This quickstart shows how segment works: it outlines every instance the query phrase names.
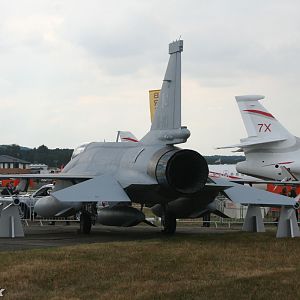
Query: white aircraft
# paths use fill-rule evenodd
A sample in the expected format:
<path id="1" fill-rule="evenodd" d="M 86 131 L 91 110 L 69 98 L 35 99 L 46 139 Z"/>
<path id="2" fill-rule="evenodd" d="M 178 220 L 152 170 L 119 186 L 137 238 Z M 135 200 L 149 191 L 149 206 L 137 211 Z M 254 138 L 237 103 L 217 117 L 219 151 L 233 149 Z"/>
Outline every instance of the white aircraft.
<path id="1" fill-rule="evenodd" d="M 257 178 L 240 173 L 236 170 L 236 165 L 234 164 L 217 164 L 213 165 L 208 165 L 209 169 L 209 177 L 214 178 L 222 178 L 230 180 L 253 180 L 257 180 Z"/>
<path id="2" fill-rule="evenodd" d="M 236 99 L 248 136 L 249 137 L 241 139 L 239 144 L 216 148 L 218 149 L 237 148 L 245 153 L 246 160 L 237 164 L 236 168 L 238 172 L 263 179 L 284 180 L 289 176 L 293 181 L 300 177 L 300 139 L 290 133 L 287 129 L 283 127 L 277 119 L 263 107 L 259 101 L 265 98 L 264 96 L 254 95 L 248 95 L 244 96 L 237 96 Z"/>
<path id="3" fill-rule="evenodd" d="M 125 143 L 111 142 L 100 143 L 96 142 L 82 145 L 75 150 L 71 160 L 59 174 L 0 175 L 0 178 L 51 178 L 56 180 L 55 187 L 51 195 L 39 199 L 35 205 L 35 212 L 44 217 L 67 216 L 81 211 L 80 224 L 80 230 L 84 233 L 89 233 L 92 225 L 96 220 L 103 225 L 132 227 L 142 222 L 147 222 L 142 211 L 133 207 L 131 203 L 137 203 L 151 208 L 154 213 L 162 218 L 162 223 L 165 233 L 174 233 L 176 229 L 176 219 L 183 218 L 196 218 L 202 216 L 205 211 L 214 201 L 219 192 L 223 191 L 227 197 L 240 204 L 249 204 L 265 206 L 284 205 L 293 207 L 296 203 L 294 199 L 243 186 L 221 179 L 208 180 L 208 167 L 206 161 L 198 152 L 187 149 L 181 149 L 175 145 L 185 143 L 191 134 L 187 127 L 181 125 L 181 53 L 183 49 L 183 40 L 173 42 L 169 46 L 169 52 L 170 56 L 162 87 L 156 112 L 149 132 L 139 141 L 133 141 Z M 103 201 L 110 204 L 97 213 L 96 204 Z"/>

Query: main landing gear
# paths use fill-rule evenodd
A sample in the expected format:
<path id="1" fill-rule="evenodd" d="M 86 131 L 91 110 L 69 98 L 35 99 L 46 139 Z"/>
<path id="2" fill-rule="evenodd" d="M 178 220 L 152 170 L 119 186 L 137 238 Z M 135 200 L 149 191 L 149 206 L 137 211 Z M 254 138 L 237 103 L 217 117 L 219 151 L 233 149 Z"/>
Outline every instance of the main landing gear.
<path id="1" fill-rule="evenodd" d="M 80 216 L 80 226 L 79 233 L 88 234 L 90 233 L 92 225 L 95 225 L 96 220 L 97 216 L 97 207 L 95 203 L 88 203 L 84 206 L 83 207 Z"/>
<path id="2" fill-rule="evenodd" d="M 92 222 L 92 218 L 90 213 L 85 211 L 81 213 L 80 218 L 80 227 L 79 231 L 80 233 L 89 234 L 91 230 Z"/>
<path id="3" fill-rule="evenodd" d="M 166 234 L 171 235 L 175 233 L 176 229 L 177 222 L 175 216 L 173 216 L 170 212 L 169 213 L 165 207 L 161 220 L 163 228 L 162 232 Z"/>

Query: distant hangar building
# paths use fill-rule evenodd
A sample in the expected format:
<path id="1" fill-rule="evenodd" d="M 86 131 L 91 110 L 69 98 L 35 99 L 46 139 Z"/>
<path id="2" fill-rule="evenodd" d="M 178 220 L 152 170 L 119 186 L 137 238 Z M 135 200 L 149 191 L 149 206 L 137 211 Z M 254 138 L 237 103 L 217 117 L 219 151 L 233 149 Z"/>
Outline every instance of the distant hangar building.
<path id="1" fill-rule="evenodd" d="M 7 174 L 26 173 L 30 173 L 30 162 L 17 158 L 7 155 L 0 155 L 0 173 L 3 174 Z"/>

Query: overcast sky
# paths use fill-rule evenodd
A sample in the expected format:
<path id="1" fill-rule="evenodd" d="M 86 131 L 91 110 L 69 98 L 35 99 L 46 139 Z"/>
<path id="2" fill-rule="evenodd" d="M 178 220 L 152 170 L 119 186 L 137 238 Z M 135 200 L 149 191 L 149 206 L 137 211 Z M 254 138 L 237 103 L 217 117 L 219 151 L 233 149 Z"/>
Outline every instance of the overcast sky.
<path id="1" fill-rule="evenodd" d="M 150 127 L 148 90 L 160 88 L 168 59 L 168 43 L 182 36 L 184 43 L 184 51 L 182 55 L 182 122 L 191 130 L 191 136 L 186 146 L 206 155 L 221 154 L 231 154 L 230 150 L 214 151 L 215 146 L 234 144 L 246 135 L 234 97 L 243 94 L 261 94 L 267 96 L 263 103 L 294 135 L 300 135 L 299 119 L 300 65 L 300 1 L 259 0 L 155 1 L 128 0 L 124 1 L 74 0 L 1 0 L 0 5 L 0 69 L 1 129 L 0 144 L 16 143 L 25 146 L 34 147 L 44 144 L 51 148 L 62 147 L 73 148 L 82 143 L 92 141 L 115 140 L 117 130 L 130 130 L 140 139 Z"/>

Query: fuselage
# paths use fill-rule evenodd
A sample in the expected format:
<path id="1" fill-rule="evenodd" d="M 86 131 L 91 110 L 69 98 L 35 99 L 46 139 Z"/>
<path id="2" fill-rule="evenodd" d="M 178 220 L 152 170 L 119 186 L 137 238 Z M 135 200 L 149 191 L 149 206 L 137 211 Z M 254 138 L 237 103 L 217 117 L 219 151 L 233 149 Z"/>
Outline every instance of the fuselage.
<path id="1" fill-rule="evenodd" d="M 282 171 L 281 167 L 286 167 L 295 177 L 300 178 L 300 140 L 298 137 L 294 137 L 294 139 L 289 141 L 281 142 L 277 142 L 272 145 L 268 145 L 267 143 L 265 147 L 262 146 L 243 148 L 246 157 L 246 161 L 237 164 L 237 171 L 242 173 L 264 179 L 283 180 L 286 175 Z"/>
<path id="2" fill-rule="evenodd" d="M 193 202 L 197 201 L 196 207 L 204 206 L 213 201 L 213 197 L 208 197 L 206 193 L 202 192 L 203 197 L 199 196 L 204 187 L 207 176 L 207 165 L 203 157 L 196 152 L 191 150 L 183 150 L 175 146 L 155 145 L 145 145 L 142 143 L 91 143 L 86 145 L 79 154 L 72 158 L 70 162 L 63 169 L 62 173 L 92 176 L 111 175 L 117 180 L 128 195 L 132 202 L 144 204 L 151 207 L 156 204 L 166 204 L 180 198 L 184 198 Z M 58 180 L 55 186 L 54 191 L 67 188 L 72 185 L 80 182 L 80 180 Z M 66 210 L 65 203 L 60 206 L 56 199 L 51 202 L 51 215 L 59 212 L 61 207 Z M 51 199 L 42 199 L 36 203 L 36 209 L 42 211 L 43 215 L 47 211 L 45 203 Z"/>
<path id="3" fill-rule="evenodd" d="M 266 97 L 259 95 L 244 95 L 240 96 L 235 96 L 248 137 L 240 139 L 240 143 L 229 147 L 236 147 L 244 152 L 247 161 L 237 163 L 237 171 L 249 175 L 264 179 L 283 180 L 290 173 L 299 178 L 300 172 L 300 139 L 292 134 L 280 123 L 278 119 L 263 106 L 260 102 Z"/>

